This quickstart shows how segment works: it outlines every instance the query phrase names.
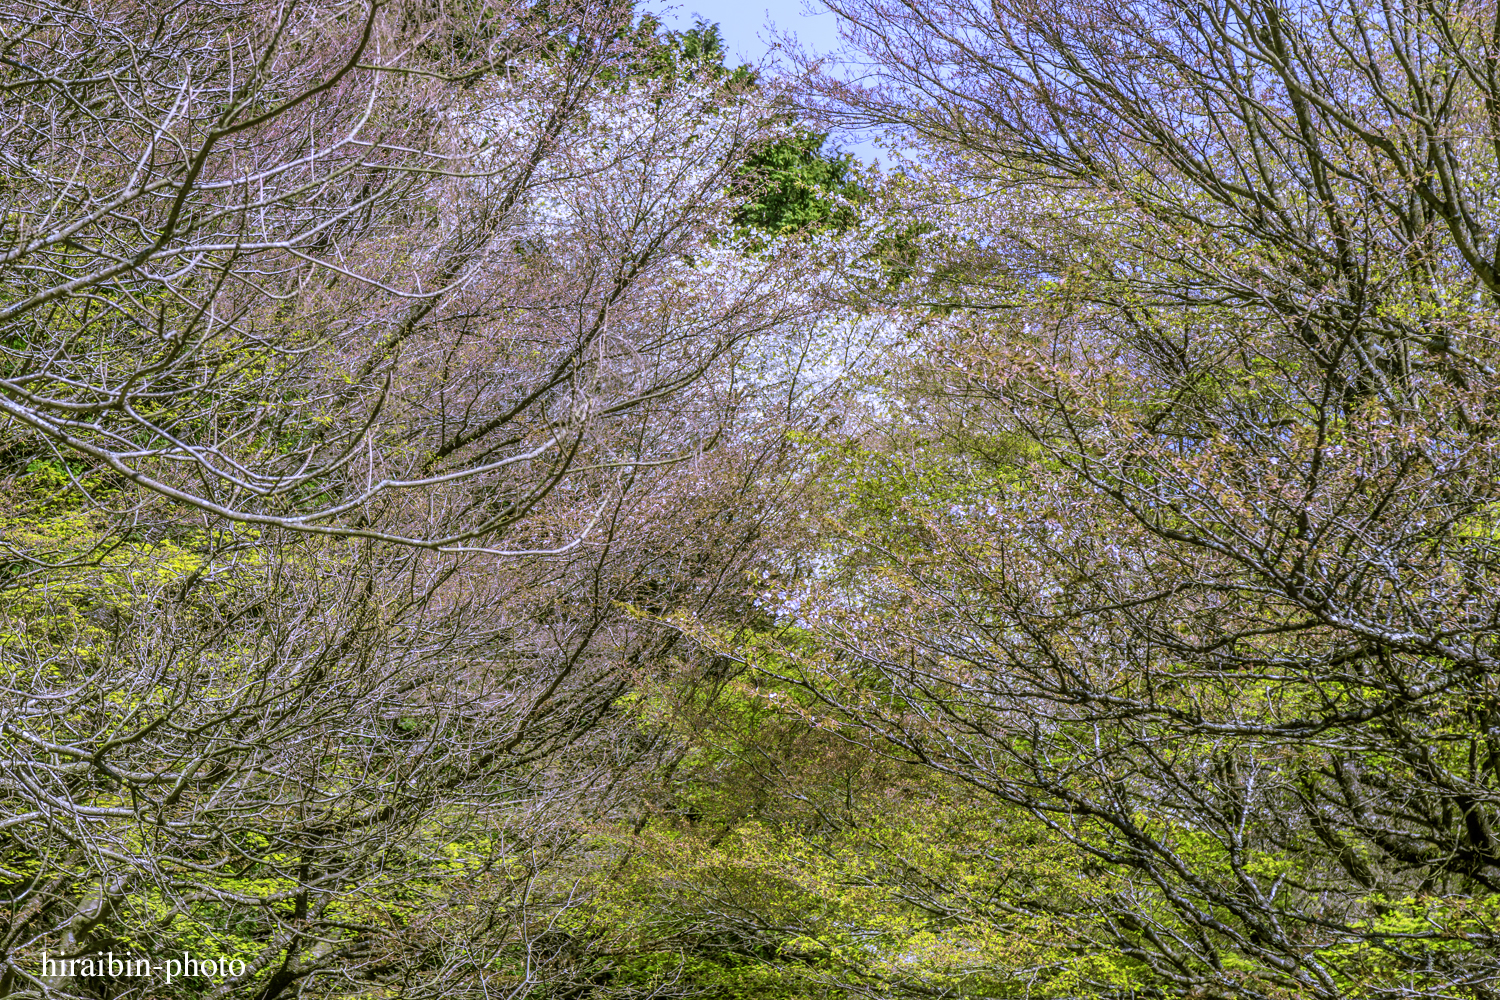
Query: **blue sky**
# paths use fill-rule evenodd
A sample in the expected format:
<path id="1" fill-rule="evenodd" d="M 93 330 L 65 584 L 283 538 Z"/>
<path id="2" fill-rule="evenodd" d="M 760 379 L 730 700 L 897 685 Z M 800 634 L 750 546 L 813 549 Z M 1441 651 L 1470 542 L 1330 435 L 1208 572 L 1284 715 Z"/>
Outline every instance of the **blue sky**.
<path id="1" fill-rule="evenodd" d="M 803 0 L 743 0 L 737 3 L 718 0 L 641 0 L 636 9 L 656 14 L 668 27 L 681 30 L 692 27 L 697 17 L 719 24 L 726 46 L 734 62 L 760 64 L 767 58 L 773 45 L 772 30 L 793 34 L 805 49 L 821 53 L 834 51 L 839 45 L 835 16 L 826 12 L 812 14 Z M 865 160 L 883 161 L 884 157 L 871 145 L 852 135 L 834 137 L 839 147 Z"/>
<path id="2" fill-rule="evenodd" d="M 794 33 L 804 45 L 816 51 L 829 51 L 836 47 L 838 41 L 834 15 L 826 13 L 811 15 L 805 13 L 803 0 L 743 0 L 739 2 L 723 2 L 719 0 L 642 0 L 637 9 L 657 14 L 670 27 L 681 29 L 692 27 L 695 15 L 719 24 L 729 51 L 742 62 L 759 63 L 767 54 L 771 41 L 768 26 L 773 24 L 782 31 Z"/>

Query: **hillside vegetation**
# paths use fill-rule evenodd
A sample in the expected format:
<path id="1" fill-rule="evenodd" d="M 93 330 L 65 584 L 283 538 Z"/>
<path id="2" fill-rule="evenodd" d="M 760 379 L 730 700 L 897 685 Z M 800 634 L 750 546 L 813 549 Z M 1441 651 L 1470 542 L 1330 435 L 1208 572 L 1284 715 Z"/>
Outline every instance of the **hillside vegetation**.
<path id="1" fill-rule="evenodd" d="M 844 35 L 836 61 L 796 56 L 784 72 L 729 65 L 712 24 L 674 33 L 624 0 L 101 3 L 4 0 L 0 29 L 0 998 L 432 998 L 1492 1000 L 1500 979 L 1500 15 L 1480 3 L 826 0 Z M 827 139 L 852 126 L 891 136 L 894 167 L 864 168 Z"/>

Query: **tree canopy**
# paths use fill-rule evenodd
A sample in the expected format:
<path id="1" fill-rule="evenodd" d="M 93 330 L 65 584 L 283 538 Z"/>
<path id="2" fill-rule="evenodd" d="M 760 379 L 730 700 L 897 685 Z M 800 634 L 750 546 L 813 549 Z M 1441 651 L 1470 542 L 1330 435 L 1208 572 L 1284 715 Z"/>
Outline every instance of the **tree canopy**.
<path id="1" fill-rule="evenodd" d="M 1500 449 L 1499 17 L 1477 3 L 824 0 L 844 33 L 843 64 L 732 68 L 716 25 L 671 32 L 622 1 L 95 4 L 15 0 L 0 18 L 0 998 L 874 998 L 1484 1000 L 1500 995 Z M 830 140 L 852 126 L 886 131 L 894 167 L 864 167 Z"/>

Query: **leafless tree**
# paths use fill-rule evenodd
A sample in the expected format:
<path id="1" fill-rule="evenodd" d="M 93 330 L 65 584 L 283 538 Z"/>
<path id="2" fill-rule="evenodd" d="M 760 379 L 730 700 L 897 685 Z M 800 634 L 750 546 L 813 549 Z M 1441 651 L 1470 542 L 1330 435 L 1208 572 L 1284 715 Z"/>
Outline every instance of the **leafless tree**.
<path id="1" fill-rule="evenodd" d="M 655 115 L 602 119 L 619 106 L 600 78 L 627 69 L 621 11 L 608 4 L 551 11 L 486 7 L 472 23 L 421 9 L 333 5 L 311 8 L 197 4 L 179 9 L 19 6 L 9 13 L 6 47 L 6 415 L 60 456 L 87 458 L 125 480 L 235 522 L 313 533 L 388 538 L 445 550 L 504 532 L 576 461 L 588 457 L 594 429 L 693 380 L 745 330 L 732 306 L 709 319 L 685 314 L 683 257 L 719 219 L 736 159 L 755 140 L 754 109 L 728 101 L 689 138 L 679 128 L 705 98 L 681 87 Z M 413 493 L 479 481 L 510 504 L 425 530 L 382 530 L 379 518 Z M 630 307 L 648 297 L 675 319 L 644 327 Z"/>
<path id="2" fill-rule="evenodd" d="M 743 395 L 731 372 L 735 349 L 799 311 L 793 251 L 738 254 L 727 223 L 740 197 L 732 172 L 771 127 L 757 97 L 645 72 L 647 48 L 626 5 L 586 0 L 577 4 L 8 4 L 0 14 L 0 409 L 8 488 L 0 650 L 0 996 L 311 996 L 378 988 L 401 996 L 514 996 L 589 969 L 588 950 L 556 922 L 574 898 L 586 824 L 608 815 L 653 741 L 611 709 L 634 675 L 661 661 L 679 640 L 624 613 L 624 605 L 733 609 L 756 528 L 735 517 L 706 452 L 732 427 Z M 108 951 L 142 957 L 240 958 L 245 971 L 164 982 L 43 969 L 40 954 L 72 959 Z"/>
<path id="3" fill-rule="evenodd" d="M 946 2 L 829 2 L 871 64 L 862 84 L 815 78 L 816 106 L 847 121 L 898 126 L 925 155 L 929 220 L 950 249 L 946 310 L 910 391 L 922 402 L 904 426 L 887 412 L 864 429 L 898 456 L 976 478 L 965 492 L 892 498 L 891 514 L 847 534 L 848 572 L 811 585 L 790 617 L 825 643 L 814 656 L 799 633 L 763 665 L 816 695 L 853 741 L 963 781 L 1030 815 L 1095 859 L 1076 898 L 1005 898 L 1004 903 L 1073 927 L 1080 953 L 1119 957 L 1135 974 L 1094 984 L 1100 995 L 1267 996 L 1494 996 L 1500 790 L 1495 593 L 1496 177 L 1500 146 L 1495 9 L 1474 4 Z M 901 290 L 928 309 L 933 282 Z"/>

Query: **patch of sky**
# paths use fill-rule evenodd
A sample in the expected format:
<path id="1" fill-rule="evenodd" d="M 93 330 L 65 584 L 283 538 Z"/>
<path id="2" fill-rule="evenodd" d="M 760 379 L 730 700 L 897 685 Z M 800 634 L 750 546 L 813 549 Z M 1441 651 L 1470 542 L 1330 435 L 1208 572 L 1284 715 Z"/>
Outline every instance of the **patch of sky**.
<path id="1" fill-rule="evenodd" d="M 748 64 L 772 72 L 787 69 L 789 62 L 784 55 L 786 43 L 792 40 L 808 53 L 832 56 L 841 50 L 836 16 L 800 0 L 751 0 L 745 3 L 733 3 L 714 0 L 642 0 L 637 10 L 655 15 L 667 28 L 678 31 L 690 30 L 700 22 L 718 24 L 731 65 Z M 874 144 L 873 137 L 845 130 L 831 136 L 833 146 L 867 163 L 884 163 L 890 158 Z"/>

